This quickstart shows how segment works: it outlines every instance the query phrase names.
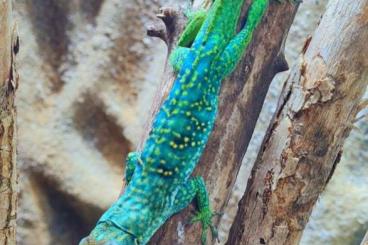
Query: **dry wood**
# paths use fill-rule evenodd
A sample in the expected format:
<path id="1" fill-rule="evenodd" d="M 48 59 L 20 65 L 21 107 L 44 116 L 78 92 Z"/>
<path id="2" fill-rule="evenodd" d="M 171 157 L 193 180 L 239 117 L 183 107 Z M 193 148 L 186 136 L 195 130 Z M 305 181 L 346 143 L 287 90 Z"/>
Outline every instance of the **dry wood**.
<path id="1" fill-rule="evenodd" d="M 368 245 L 368 231 L 367 231 L 360 245 Z"/>
<path id="2" fill-rule="evenodd" d="M 283 91 L 283 95 L 279 102 L 279 108 L 271 124 L 256 162 L 244 196 L 240 202 L 237 216 L 230 233 L 228 244 L 298 244 L 303 231 L 315 203 L 331 177 L 342 153 L 342 146 L 352 127 L 356 116 L 360 109 L 359 103 L 367 86 L 368 68 L 368 0 L 357 0 L 353 1 L 339 0 L 331 0 L 326 12 L 312 39 L 307 41 L 301 57 L 300 65 L 293 68 Z"/>
<path id="3" fill-rule="evenodd" d="M 16 113 L 14 105 L 14 98 L 18 80 L 14 64 L 15 55 L 18 50 L 18 38 L 15 31 L 11 16 L 11 0 L 0 1 L 0 244 L 8 245 L 15 244 L 15 226 L 17 195 L 16 144 L 15 146 L 16 133 L 15 120 Z"/>
<path id="4" fill-rule="evenodd" d="M 208 187 L 213 208 L 217 211 L 221 211 L 227 202 L 252 134 L 266 94 L 271 81 L 275 74 L 288 68 L 283 53 L 283 45 L 286 35 L 295 15 L 297 6 L 289 4 L 278 4 L 273 1 L 261 25 L 257 30 L 247 53 L 232 76 L 224 81 L 221 93 L 218 117 L 214 129 L 201 160 L 194 174 L 204 176 Z M 199 244 L 201 230 L 198 225 L 183 225 L 192 216 L 193 208 L 192 206 L 169 220 L 165 226 L 152 239 L 151 244 Z M 162 28 L 157 28 L 157 32 L 150 30 L 151 35 L 162 37 L 170 36 L 170 38 L 162 38 L 166 41 L 171 40 L 168 44 L 169 48 L 172 47 L 185 22 L 181 16 L 178 15 L 166 23 L 166 34 L 162 34 Z M 155 99 L 148 125 L 149 125 L 154 115 L 168 93 L 175 78 L 168 65 L 166 79 L 162 83 Z M 242 12 L 241 23 L 245 20 L 247 10 L 251 1 L 247 0 Z M 140 148 L 149 131 L 149 127 L 147 127 L 145 136 L 141 140 Z M 171 10 L 165 13 L 173 13 Z"/>

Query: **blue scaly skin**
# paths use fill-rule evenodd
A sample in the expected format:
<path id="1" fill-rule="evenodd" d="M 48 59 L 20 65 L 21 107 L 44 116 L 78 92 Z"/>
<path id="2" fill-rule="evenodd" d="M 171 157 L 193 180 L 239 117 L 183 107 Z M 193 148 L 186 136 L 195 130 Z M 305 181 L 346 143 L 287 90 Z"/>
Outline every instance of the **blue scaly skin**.
<path id="1" fill-rule="evenodd" d="M 81 241 L 80 245 L 112 244 L 125 245 L 146 244 L 154 234 L 165 222 L 171 216 L 188 206 L 192 200 L 196 198 L 198 213 L 192 218 L 192 222 L 200 222 L 202 226 L 202 243 L 206 243 L 206 235 L 209 227 L 215 237 L 217 232 L 211 220 L 215 214 L 210 207 L 209 200 L 204 181 L 202 177 L 190 177 L 202 153 L 213 127 L 216 118 L 221 81 L 233 71 L 252 38 L 253 33 L 263 16 L 268 4 L 268 0 L 253 0 L 245 26 L 240 32 L 236 34 L 236 28 L 244 0 L 215 0 L 207 13 L 200 11 L 191 16 L 189 22 L 180 39 L 177 48 L 171 56 L 170 61 L 177 73 L 177 77 L 171 90 L 155 118 L 148 138 L 141 153 L 130 153 L 127 158 L 126 176 L 127 186 L 124 194 L 103 215 L 90 235 Z"/>

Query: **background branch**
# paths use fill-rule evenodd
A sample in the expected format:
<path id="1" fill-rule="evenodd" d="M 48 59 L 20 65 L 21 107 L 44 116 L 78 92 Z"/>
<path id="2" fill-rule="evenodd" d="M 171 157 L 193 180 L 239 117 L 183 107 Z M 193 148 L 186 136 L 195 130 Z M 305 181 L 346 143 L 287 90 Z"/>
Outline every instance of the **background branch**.
<path id="1" fill-rule="evenodd" d="M 15 91 L 17 87 L 18 77 L 15 68 L 15 55 L 18 51 L 19 47 L 18 38 L 15 27 L 12 20 L 12 7 L 11 0 L 0 1 L 0 244 L 9 245 L 15 244 L 15 237 L 17 202 L 17 180 L 16 157 L 16 113 L 14 103 Z"/>
<path id="2" fill-rule="evenodd" d="M 312 39 L 307 42 L 299 65 L 294 67 L 284 87 L 277 112 L 270 126 L 257 160 L 253 168 L 246 192 L 239 205 L 237 216 L 230 233 L 228 244 L 297 244 L 300 239 L 314 205 L 330 179 L 341 157 L 343 143 L 350 132 L 357 113 L 360 109 L 359 104 L 367 86 L 368 64 L 368 57 L 361 54 L 368 52 L 366 41 L 368 37 L 367 18 L 368 4 L 367 0 L 350 1 L 336 0 L 331 1 L 323 18 Z"/>
<path id="3" fill-rule="evenodd" d="M 272 2 L 268 11 L 261 25 L 256 32 L 247 53 L 232 76 L 224 81 L 220 97 L 219 114 L 212 134 L 199 164 L 194 174 L 204 176 L 209 190 L 213 208 L 217 211 L 222 211 L 228 200 L 243 158 L 251 137 L 269 86 L 275 74 L 288 68 L 283 53 L 283 44 L 296 12 L 297 6 L 289 4 L 279 4 Z M 192 206 L 169 220 L 152 239 L 151 244 L 172 244 L 176 243 L 189 244 L 200 244 L 200 230 L 197 225 L 183 227 L 183 223 L 192 215 L 193 208 Z M 156 95 L 152 111 L 147 125 L 151 124 L 153 118 L 159 107 L 168 93 L 175 78 L 169 65 L 166 66 L 166 77 L 161 84 Z M 251 1 L 247 0 L 244 6 L 240 23 L 245 21 L 247 10 Z M 183 28 L 185 22 L 175 23 L 176 39 Z M 141 141 L 141 148 L 150 128 L 148 126 Z"/>
<path id="4" fill-rule="evenodd" d="M 368 245 L 368 231 L 367 231 L 361 243 L 361 245 Z"/>

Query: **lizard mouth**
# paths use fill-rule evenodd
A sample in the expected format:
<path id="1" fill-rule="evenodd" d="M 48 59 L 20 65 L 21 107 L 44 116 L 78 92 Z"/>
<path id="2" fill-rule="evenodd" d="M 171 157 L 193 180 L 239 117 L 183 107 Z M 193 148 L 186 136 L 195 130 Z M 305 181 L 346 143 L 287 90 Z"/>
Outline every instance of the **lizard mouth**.
<path id="1" fill-rule="evenodd" d="M 111 226 L 129 235 L 133 238 L 136 239 L 137 236 L 132 232 L 130 230 L 123 227 L 115 222 L 111 220 L 105 220 L 107 221 L 102 221 L 97 224 L 105 224 L 103 225 L 108 226 L 112 227 Z"/>
<path id="2" fill-rule="evenodd" d="M 80 243 L 78 244 L 81 245 L 120 245 L 120 243 L 114 240 L 104 241 L 97 241 L 92 238 L 91 239 L 88 235 L 88 237 L 82 239 Z"/>
<path id="3" fill-rule="evenodd" d="M 84 238 L 80 241 L 79 245 L 127 245 L 138 244 L 137 241 L 138 241 L 137 237 L 131 232 L 112 221 L 108 220 L 108 221 L 100 221 L 90 235 Z"/>

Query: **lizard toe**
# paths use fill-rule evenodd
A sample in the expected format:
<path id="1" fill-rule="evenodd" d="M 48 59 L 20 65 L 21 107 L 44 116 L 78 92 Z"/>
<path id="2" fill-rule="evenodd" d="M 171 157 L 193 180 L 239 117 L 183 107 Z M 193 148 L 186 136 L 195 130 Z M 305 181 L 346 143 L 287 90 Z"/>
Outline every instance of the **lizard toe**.
<path id="1" fill-rule="evenodd" d="M 190 223 L 195 223 L 200 222 L 202 227 L 201 241 L 202 245 L 206 244 L 207 236 L 208 229 L 210 228 L 212 237 L 214 239 L 218 239 L 218 233 L 217 229 L 212 223 L 212 218 L 218 214 L 217 212 L 213 212 L 210 208 L 206 208 L 196 213 L 196 214 L 193 218 L 192 216 Z"/>

